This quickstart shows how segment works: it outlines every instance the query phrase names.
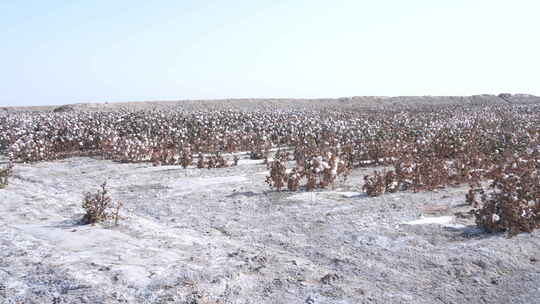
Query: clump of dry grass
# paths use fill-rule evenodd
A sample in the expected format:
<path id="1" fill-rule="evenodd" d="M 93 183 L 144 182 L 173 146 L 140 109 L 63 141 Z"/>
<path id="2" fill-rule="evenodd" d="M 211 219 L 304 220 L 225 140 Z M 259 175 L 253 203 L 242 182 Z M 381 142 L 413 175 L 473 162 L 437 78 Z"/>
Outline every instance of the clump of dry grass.
<path id="1" fill-rule="evenodd" d="M 106 181 L 100 187 L 102 188 L 95 193 L 85 192 L 82 206 L 86 212 L 81 221 L 82 224 L 92 224 L 100 222 L 104 222 L 110 220 L 114 221 L 114 224 L 117 225 L 120 218 L 119 212 L 124 203 L 118 202 L 113 202 L 111 197 L 109 196 L 109 192 L 107 188 Z"/>

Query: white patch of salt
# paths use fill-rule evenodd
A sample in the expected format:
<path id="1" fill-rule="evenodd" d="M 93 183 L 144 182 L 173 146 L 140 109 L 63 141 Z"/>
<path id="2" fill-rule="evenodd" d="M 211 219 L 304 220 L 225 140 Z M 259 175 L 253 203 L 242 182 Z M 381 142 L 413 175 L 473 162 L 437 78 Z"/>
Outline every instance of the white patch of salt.
<path id="1" fill-rule="evenodd" d="M 246 159 L 242 159 L 238 161 L 238 165 L 248 165 L 259 164 L 263 164 L 264 160 L 258 160 Z"/>
<path id="2" fill-rule="evenodd" d="M 453 220 L 453 216 L 442 216 L 438 217 L 426 217 L 404 223 L 404 224 L 413 225 L 437 224 L 442 225 L 448 224 Z"/>

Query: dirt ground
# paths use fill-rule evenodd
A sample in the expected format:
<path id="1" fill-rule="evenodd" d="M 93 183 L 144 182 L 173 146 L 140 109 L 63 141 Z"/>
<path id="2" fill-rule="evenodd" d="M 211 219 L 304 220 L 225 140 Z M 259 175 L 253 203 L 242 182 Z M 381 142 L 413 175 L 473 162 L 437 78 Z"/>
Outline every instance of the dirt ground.
<path id="1" fill-rule="evenodd" d="M 465 187 L 422 193 L 403 192 L 370 198 L 361 192 L 362 176 L 374 169 L 356 169 L 347 181 L 325 191 L 292 193 L 271 191 L 264 181 L 268 171 L 263 163 L 243 158 L 237 167 L 210 170 L 172 166 L 153 167 L 149 164 L 123 164 L 92 158 L 77 158 L 33 164 L 17 164 L 8 187 L 0 192 L 0 303 L 344 303 L 537 303 L 540 296 L 540 233 L 522 234 L 510 239 L 503 234 L 489 235 L 477 229 L 464 203 Z M 84 213 L 81 204 L 84 191 L 95 191 L 106 179 L 114 199 L 124 202 L 123 218 L 117 227 L 105 225 L 82 226 L 77 223 Z"/>

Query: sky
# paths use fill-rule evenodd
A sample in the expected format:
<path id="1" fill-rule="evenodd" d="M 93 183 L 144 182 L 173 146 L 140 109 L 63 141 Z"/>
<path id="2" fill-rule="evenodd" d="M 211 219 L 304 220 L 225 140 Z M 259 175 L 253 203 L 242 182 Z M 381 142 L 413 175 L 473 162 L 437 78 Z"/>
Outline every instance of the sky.
<path id="1" fill-rule="evenodd" d="M 80 0 L 64 1 L 0 0 L 0 105 L 52 105 L 85 102 L 106 102 L 162 100 L 242 98 L 316 98 L 358 96 L 451 95 L 497 94 L 502 92 L 540 94 L 540 0 L 383 0 L 375 1 L 353 0 L 331 1 L 307 0 L 137 1 Z"/>

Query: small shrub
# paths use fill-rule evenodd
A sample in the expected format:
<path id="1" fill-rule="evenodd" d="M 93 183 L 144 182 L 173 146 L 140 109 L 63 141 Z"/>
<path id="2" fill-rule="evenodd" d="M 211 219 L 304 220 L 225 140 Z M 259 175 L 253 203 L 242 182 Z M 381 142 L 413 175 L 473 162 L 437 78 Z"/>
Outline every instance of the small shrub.
<path id="1" fill-rule="evenodd" d="M 270 152 L 270 148 L 271 148 L 269 144 L 265 142 L 267 138 L 263 137 L 264 139 L 265 140 L 262 139 L 252 148 L 249 154 L 250 159 L 255 160 L 267 159 L 269 156 Z"/>
<path id="2" fill-rule="evenodd" d="M 538 171 L 535 167 L 536 160 L 525 160 L 519 158 L 496 168 L 492 174 L 495 177 L 490 185 L 491 192 L 487 193 L 482 193 L 480 203 L 476 198 L 474 191 L 470 191 L 466 198 L 469 203 L 478 206 L 473 212 L 475 215 L 477 225 L 489 232 L 508 232 L 511 237 L 521 232 L 530 232 L 540 227 L 540 177 Z"/>
<path id="3" fill-rule="evenodd" d="M 10 176 L 12 172 L 13 165 L 10 161 L 7 166 L 8 167 L 2 168 L 0 168 L 0 189 L 5 188 L 8 184 L 9 180 L 9 176 Z"/>
<path id="4" fill-rule="evenodd" d="M 388 171 L 385 175 L 384 180 L 385 178 L 385 191 L 391 193 L 397 192 L 399 190 L 400 184 L 397 178 L 397 174 L 393 171 Z"/>
<path id="5" fill-rule="evenodd" d="M 85 192 L 82 206 L 86 212 L 81 221 L 82 224 L 92 224 L 106 221 L 110 220 L 114 220 L 114 224 L 118 225 L 119 215 L 120 208 L 124 205 L 120 202 L 116 202 L 114 203 L 108 193 L 106 182 L 104 182 L 100 187 L 102 188 L 95 193 Z"/>
<path id="6" fill-rule="evenodd" d="M 367 175 L 363 177 L 365 182 L 362 188 L 368 196 L 378 196 L 384 193 L 393 193 L 405 188 L 405 184 L 398 180 L 398 175 L 394 171 L 390 170 L 391 171 L 384 171 L 381 173 L 375 170 L 372 176 Z"/>
<path id="7" fill-rule="evenodd" d="M 198 154 L 197 168 L 202 169 L 206 167 L 206 162 L 204 158 L 204 155 L 201 153 Z"/>
<path id="8" fill-rule="evenodd" d="M 193 164 L 193 160 L 192 155 L 190 150 L 183 150 L 180 158 L 180 162 L 181 166 L 185 169 L 189 166 Z"/>
<path id="9" fill-rule="evenodd" d="M 287 185 L 288 190 L 291 191 L 298 191 L 300 187 L 300 181 L 302 177 L 302 175 L 295 167 L 288 176 Z"/>
<path id="10" fill-rule="evenodd" d="M 380 195 L 384 193 L 386 188 L 385 179 L 385 175 L 384 173 L 382 174 L 377 171 L 376 170 L 372 176 L 367 175 L 363 177 L 365 182 L 362 188 L 366 192 L 368 196 L 376 196 Z"/>
<path id="11" fill-rule="evenodd" d="M 224 157 L 219 152 L 215 152 L 215 155 L 213 156 L 214 160 L 214 168 L 225 168 L 230 166 L 230 165 Z"/>
<path id="12" fill-rule="evenodd" d="M 284 187 L 287 181 L 288 177 L 286 172 L 287 170 L 285 164 L 279 159 L 274 160 L 271 164 L 270 176 L 266 176 L 266 183 L 272 188 L 276 188 L 278 192 L 279 191 Z"/>

